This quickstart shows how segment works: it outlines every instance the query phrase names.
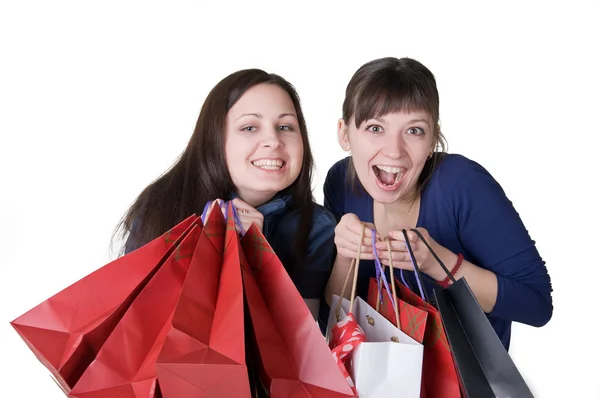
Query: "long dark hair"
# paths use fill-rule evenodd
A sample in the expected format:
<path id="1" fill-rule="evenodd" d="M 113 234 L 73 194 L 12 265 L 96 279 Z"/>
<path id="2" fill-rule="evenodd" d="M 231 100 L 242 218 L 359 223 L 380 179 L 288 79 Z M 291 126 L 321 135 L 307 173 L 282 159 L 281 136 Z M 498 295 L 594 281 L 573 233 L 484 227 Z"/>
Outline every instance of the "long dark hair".
<path id="1" fill-rule="evenodd" d="M 224 150 L 225 121 L 228 112 L 247 90 L 259 84 L 274 84 L 287 92 L 294 105 L 304 148 L 301 172 L 293 184 L 284 191 L 292 196 L 292 210 L 301 212 L 299 229 L 296 237 L 297 263 L 301 262 L 306 252 L 309 232 L 312 227 L 313 194 L 311 185 L 314 162 L 310 148 L 306 124 L 297 92 L 291 84 L 279 75 L 271 74 L 259 69 L 247 69 L 238 71 L 224 78 L 209 93 L 202 107 L 193 133 L 187 146 L 173 166 L 156 180 L 144 189 L 126 213 L 117 227 L 115 234 L 120 231 L 119 237 L 124 238 L 128 234 L 127 246 L 122 248 L 121 253 L 141 246 L 158 237 L 184 219 L 193 214 L 200 214 L 206 203 L 218 198 L 227 200 L 236 189 L 227 168 Z"/>
<path id="2" fill-rule="evenodd" d="M 444 156 L 447 150 L 447 142 L 439 126 L 439 96 L 435 77 L 431 71 L 420 62 L 410 58 L 404 58 L 384 57 L 367 62 L 355 72 L 347 86 L 342 109 L 344 122 L 348 125 L 353 122 L 357 127 L 366 120 L 382 116 L 394 112 L 403 111 L 407 112 L 416 111 L 425 111 L 429 113 L 435 125 L 433 138 L 437 147 L 431 157 L 427 161 L 417 183 L 417 189 L 421 189 L 427 182 L 431 174 Z M 357 194 L 363 193 L 352 162 L 350 161 L 347 174 L 349 184 Z"/>

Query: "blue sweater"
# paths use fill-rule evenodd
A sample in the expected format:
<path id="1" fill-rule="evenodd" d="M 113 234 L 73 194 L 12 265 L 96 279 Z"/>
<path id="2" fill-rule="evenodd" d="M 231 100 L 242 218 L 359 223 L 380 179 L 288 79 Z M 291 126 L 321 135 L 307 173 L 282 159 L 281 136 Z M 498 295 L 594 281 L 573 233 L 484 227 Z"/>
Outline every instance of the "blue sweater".
<path id="1" fill-rule="evenodd" d="M 422 190 L 420 209 L 416 227 L 424 227 L 435 241 L 455 253 L 462 253 L 467 261 L 496 273 L 498 282 L 498 293 L 496 305 L 488 318 L 507 351 L 510 343 L 511 322 L 515 321 L 534 326 L 542 326 L 550 320 L 553 310 L 550 278 L 544 263 L 517 212 L 499 184 L 481 165 L 460 155 L 448 153 L 432 173 L 431 178 Z M 373 200 L 363 189 L 364 195 L 355 195 L 345 179 L 350 156 L 335 163 L 328 172 L 324 186 L 324 205 L 339 220 L 344 214 L 353 213 L 362 221 L 373 223 Z M 366 300 L 369 281 L 375 274 L 374 261 L 360 261 L 357 294 Z M 418 293 L 414 272 L 404 270 L 404 275 L 413 290 Z M 424 274 L 424 282 L 430 292 L 435 285 L 434 280 Z M 395 276 L 400 280 L 398 269 Z"/>

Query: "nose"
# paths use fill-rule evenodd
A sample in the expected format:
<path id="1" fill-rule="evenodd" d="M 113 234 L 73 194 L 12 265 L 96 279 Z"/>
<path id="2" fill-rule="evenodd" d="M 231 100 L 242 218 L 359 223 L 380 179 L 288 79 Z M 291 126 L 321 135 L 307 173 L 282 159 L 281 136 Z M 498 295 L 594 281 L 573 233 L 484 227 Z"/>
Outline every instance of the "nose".
<path id="1" fill-rule="evenodd" d="M 390 134 L 385 141 L 383 139 L 383 144 L 382 153 L 387 157 L 393 160 L 396 160 L 401 158 L 405 155 L 406 151 L 405 143 L 402 135 Z"/>
<path id="2" fill-rule="evenodd" d="M 278 130 L 275 128 L 271 128 L 263 130 L 261 140 L 261 146 L 275 149 L 283 146 Z"/>

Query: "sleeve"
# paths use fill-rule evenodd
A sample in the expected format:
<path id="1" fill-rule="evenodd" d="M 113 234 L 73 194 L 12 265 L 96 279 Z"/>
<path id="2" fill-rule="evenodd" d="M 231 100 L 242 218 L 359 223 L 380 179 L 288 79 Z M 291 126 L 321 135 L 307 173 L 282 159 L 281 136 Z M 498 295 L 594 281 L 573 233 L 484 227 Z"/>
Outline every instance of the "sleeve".
<path id="1" fill-rule="evenodd" d="M 346 183 L 346 172 L 349 159 L 347 158 L 337 162 L 331 167 L 328 172 L 325 180 L 323 189 L 324 193 L 324 207 L 330 212 L 331 212 L 337 222 L 338 222 L 345 213 L 344 206 Z"/>
<path id="2" fill-rule="evenodd" d="M 306 261 L 300 272 L 295 275 L 295 284 L 303 298 L 308 299 L 322 299 L 328 281 L 332 271 L 334 251 L 334 231 L 336 224 L 335 220 L 331 214 L 321 207 L 320 209 L 315 210 L 317 214 L 314 221 L 312 229 L 309 235 L 308 250 Z"/>
<path id="3" fill-rule="evenodd" d="M 489 315 L 495 317 L 539 327 L 544 325 L 551 319 L 553 310 L 551 281 L 544 262 L 520 217 L 498 182 L 480 165 L 463 157 L 459 157 L 448 166 L 441 170 L 439 182 L 457 221 L 460 240 L 476 265 L 494 272 L 497 276 L 498 284 L 498 293 L 496 305 Z"/>

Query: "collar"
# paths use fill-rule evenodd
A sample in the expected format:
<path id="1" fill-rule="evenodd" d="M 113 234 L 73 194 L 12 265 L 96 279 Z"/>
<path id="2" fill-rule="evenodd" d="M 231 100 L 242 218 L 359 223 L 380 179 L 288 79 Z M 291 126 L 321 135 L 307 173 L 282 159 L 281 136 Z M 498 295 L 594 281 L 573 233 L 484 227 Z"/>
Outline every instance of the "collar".
<path id="1" fill-rule="evenodd" d="M 282 212 L 291 205 L 292 201 L 292 195 L 288 193 L 280 192 L 275 195 L 275 197 L 268 202 L 261 205 L 256 209 L 265 217 L 267 216 Z M 240 197 L 234 191 L 230 196 L 230 200 Z"/>

